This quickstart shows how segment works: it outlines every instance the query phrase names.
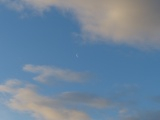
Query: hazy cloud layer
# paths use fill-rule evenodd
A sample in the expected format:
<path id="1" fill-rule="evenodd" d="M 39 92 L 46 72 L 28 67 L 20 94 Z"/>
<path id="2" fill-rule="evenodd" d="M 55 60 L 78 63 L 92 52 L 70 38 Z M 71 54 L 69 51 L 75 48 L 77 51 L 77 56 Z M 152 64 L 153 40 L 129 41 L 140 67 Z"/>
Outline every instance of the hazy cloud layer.
<path id="1" fill-rule="evenodd" d="M 66 69 L 62 69 L 53 67 L 43 66 L 42 66 L 26 65 L 23 68 L 23 70 L 34 73 L 38 74 L 38 76 L 34 77 L 34 81 L 35 80 L 42 82 L 46 82 L 50 80 L 59 79 L 64 81 L 73 82 L 82 82 L 89 78 L 89 74 L 84 72 L 77 72 Z"/>
<path id="2" fill-rule="evenodd" d="M 135 45 L 146 46 L 159 46 L 160 42 L 160 12 L 159 14 L 160 9 L 159 4 L 160 6 L 160 1 L 158 0 L 97 0 L 42 0 L 0 0 L 1 2 L 6 4 L 11 7 L 20 10 L 27 8 L 40 12 L 42 12 L 51 8 L 52 7 L 56 7 L 59 9 L 65 10 L 72 13 L 77 19 L 80 23 L 82 30 L 83 31 L 85 35 L 90 37 L 95 38 L 99 37 L 104 39 L 93 39 L 96 40 L 100 40 L 106 42 L 122 43 Z"/>

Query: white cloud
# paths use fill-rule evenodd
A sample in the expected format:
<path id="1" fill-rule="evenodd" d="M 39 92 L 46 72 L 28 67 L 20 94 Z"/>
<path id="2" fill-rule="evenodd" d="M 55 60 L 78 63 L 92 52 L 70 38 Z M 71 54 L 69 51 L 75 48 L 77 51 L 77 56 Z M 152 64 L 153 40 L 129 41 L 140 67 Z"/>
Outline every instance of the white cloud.
<path id="1" fill-rule="evenodd" d="M 15 81 L 11 80 L 7 82 L 6 83 L 6 84 L 0 86 L 0 88 L 3 88 L 14 89 L 14 92 L 11 92 L 5 89 L 0 89 L 0 92 L 4 92 L 10 94 L 11 96 L 7 103 L 8 106 L 13 109 L 24 112 L 28 112 L 32 114 L 33 116 L 39 120 L 90 120 L 89 116 L 86 113 L 76 110 L 69 109 L 65 108 L 59 104 L 58 103 L 57 101 L 48 97 L 40 95 L 31 87 L 25 86 L 26 87 L 21 87 L 13 88 L 16 86 L 8 85 L 8 83 L 15 83 Z"/>
<path id="2" fill-rule="evenodd" d="M 87 36 L 94 37 L 99 37 L 104 39 L 97 39 L 106 42 L 122 43 L 135 45 L 148 46 L 159 46 L 160 44 L 160 33 L 159 35 L 160 27 L 160 13 L 159 15 L 160 7 L 159 9 L 160 2 L 157 0 L 13 0 L 0 0 L 7 4 L 18 9 L 21 8 L 27 8 L 42 12 L 52 7 L 56 7 L 59 9 L 65 10 L 70 12 L 74 14 L 79 22 L 80 22 L 82 29 L 82 30 Z"/>
<path id="3" fill-rule="evenodd" d="M 4 85 L 0 85 L 0 92 L 4 92 L 11 93 L 15 92 L 16 88 L 21 85 L 21 82 L 20 81 L 16 79 L 11 79 L 13 80 L 8 80 Z"/>
<path id="4" fill-rule="evenodd" d="M 61 69 L 53 67 L 43 66 L 26 65 L 25 65 L 23 68 L 23 70 L 34 73 L 38 74 L 38 76 L 33 78 L 35 79 L 33 80 L 36 80 L 42 82 L 47 82 L 48 80 L 55 79 L 55 78 L 58 79 L 65 81 L 72 82 L 81 82 L 85 80 L 89 77 L 89 74 L 88 73 L 76 72 L 66 69 Z"/>

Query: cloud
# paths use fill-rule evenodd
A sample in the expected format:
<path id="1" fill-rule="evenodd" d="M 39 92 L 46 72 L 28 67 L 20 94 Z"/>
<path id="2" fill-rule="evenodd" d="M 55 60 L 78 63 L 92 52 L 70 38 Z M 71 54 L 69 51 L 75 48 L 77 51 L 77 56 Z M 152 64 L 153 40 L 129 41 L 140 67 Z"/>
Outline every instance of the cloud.
<path id="1" fill-rule="evenodd" d="M 20 81 L 16 79 L 14 79 L 7 81 L 4 85 L 0 85 L 0 92 L 4 92 L 11 93 L 15 92 L 17 86 L 21 85 L 21 82 Z"/>
<path id="2" fill-rule="evenodd" d="M 145 112 L 140 112 L 133 116 L 123 118 L 123 120 L 159 120 L 160 118 L 160 111 L 149 111 Z"/>
<path id="3" fill-rule="evenodd" d="M 121 87 L 124 87 L 121 92 L 119 89 L 120 93 L 116 94 L 113 92 L 109 93 L 109 97 L 106 98 L 97 96 L 96 95 L 84 92 L 65 92 L 54 94 L 54 96 L 47 96 L 38 92 L 36 88 L 42 89 L 36 85 L 30 84 L 21 80 L 11 79 L 12 80 L 7 80 L 4 84 L 0 84 L 0 93 L 3 93 L 3 95 L 8 95 L 2 99 L 1 98 L 1 103 L 6 104 L 11 109 L 25 113 L 28 113 L 38 120 L 94 120 L 92 118 L 95 112 L 98 119 L 117 120 L 160 120 L 160 111 L 153 110 L 152 108 L 148 111 L 141 108 L 137 108 L 141 104 L 133 104 L 130 100 L 138 101 L 135 95 L 134 97 L 133 91 L 137 88 L 137 85 L 130 85 L 126 84 Z M 44 66 L 25 65 L 23 69 L 35 73 L 40 72 L 40 76 L 47 68 L 47 74 L 49 69 L 53 70 L 57 70 L 57 68 L 52 68 Z M 153 100 L 159 102 L 159 95 Z M 143 100 L 147 102 L 146 99 Z M 42 88 L 45 90 L 45 87 Z M 59 69 L 63 71 L 65 70 Z M 125 93 L 123 92 L 125 89 Z M 48 88 L 47 91 L 48 93 Z"/>
<path id="4" fill-rule="evenodd" d="M 119 105 L 121 102 L 118 104 L 107 98 L 100 97 L 93 94 L 78 92 L 65 92 L 55 95 L 52 97 L 45 96 L 38 93 L 36 88 L 39 87 L 34 85 L 26 83 L 22 81 L 14 79 L 12 80 L 12 79 L 5 82 L 7 83 L 0 85 L 0 93 L 4 93 L 8 95 L 8 97 L 3 100 L 6 105 L 10 108 L 24 113 L 26 112 L 30 114 L 35 118 L 39 120 L 92 120 L 92 119 L 89 114 L 85 109 L 94 109 L 97 113 L 101 111 L 102 110 L 108 110 L 115 111 L 120 110 L 122 115 L 122 112 L 125 113 L 124 108 Z"/>
<path id="5" fill-rule="evenodd" d="M 160 96 L 155 96 L 151 98 L 151 100 L 157 103 L 160 103 Z"/>
<path id="6" fill-rule="evenodd" d="M 16 9 L 24 9 L 26 8 L 41 12 L 45 11 L 53 7 L 70 12 L 77 18 L 85 35 L 94 38 L 99 38 L 92 40 L 97 40 L 105 42 L 111 42 L 119 44 L 127 44 L 139 46 L 149 46 L 151 47 L 160 45 L 160 33 L 159 35 L 160 27 L 160 16 L 159 12 L 160 10 L 159 6 L 160 2 L 159 0 L 97 0 L 42 0 L 2 0 L 0 1 Z"/>
<path id="7" fill-rule="evenodd" d="M 32 84 L 29 84 L 20 80 L 15 79 L 12 79 L 5 82 L 7 83 L 0 85 L 0 93 L 7 93 L 7 97 L 5 97 L 1 103 L 5 103 L 6 105 L 12 109 L 17 111 L 30 113 L 32 116 L 39 120 L 83 120 L 92 120 L 89 113 L 87 111 L 88 109 L 90 113 L 91 108 L 92 109 L 98 113 L 102 112 L 103 111 L 107 111 L 103 114 L 107 114 L 107 118 L 110 115 L 106 113 L 108 111 L 115 112 L 118 114 L 116 116 L 122 115 L 119 118 L 129 113 L 129 109 L 128 111 L 129 105 L 127 104 L 126 106 L 126 104 L 128 100 L 123 100 L 108 98 L 100 97 L 96 95 L 85 92 L 63 92 L 58 94 L 51 97 L 45 96 L 38 93 L 36 88 L 39 87 Z M 122 98 L 124 98 L 125 99 L 123 95 Z M 100 118 L 102 118 L 101 115 Z"/>
<path id="8" fill-rule="evenodd" d="M 10 83 L 15 83 L 15 81 L 11 80 L 10 80 L 5 83 L 5 84 L 0 86 L 0 88 L 3 88 L 14 89 L 14 92 L 9 91 L 5 89 L 0 89 L 0 92 L 4 92 L 10 94 L 11 96 L 7 103 L 8 106 L 13 109 L 24 112 L 28 112 L 32 114 L 36 119 L 41 120 L 90 120 L 90 118 L 86 113 L 76 110 L 69 109 L 65 108 L 59 104 L 58 103 L 57 101 L 48 97 L 40 95 L 31 87 L 22 85 L 21 87 L 18 87 L 14 84 L 13 86 L 7 84 Z M 22 87 L 23 86 L 25 87 Z M 15 88 L 16 87 L 18 88 Z"/>
<path id="9" fill-rule="evenodd" d="M 30 64 L 26 65 L 23 68 L 23 70 L 34 73 L 38 74 L 38 76 L 33 78 L 35 79 L 33 80 L 36 80 L 42 82 L 47 82 L 49 80 L 56 79 L 54 78 L 59 79 L 64 81 L 73 82 L 81 82 L 89 78 L 89 74 L 84 72 L 76 72 L 66 69 L 62 69 L 53 67 L 43 66 L 39 66 L 29 65 Z"/>
<path id="10" fill-rule="evenodd" d="M 89 114 L 92 110 L 97 112 L 102 112 L 104 113 L 100 114 L 99 119 L 115 120 L 119 119 L 120 120 L 159 120 L 160 118 L 160 111 L 155 111 L 151 110 L 146 112 L 145 110 L 139 111 L 134 111 L 136 110 L 128 105 L 123 106 L 123 101 L 120 101 L 122 100 L 115 102 L 116 101 L 110 99 L 97 96 L 93 94 L 78 92 L 64 92 L 56 95 L 52 97 L 50 97 L 43 95 L 38 92 L 37 91 L 37 86 L 32 85 L 16 79 L 10 79 L 12 80 L 7 80 L 5 84 L 1 84 L 0 87 L 0 93 L 5 93 L 9 96 L 5 99 L 5 104 L 10 108 L 14 110 L 22 112 L 31 114 L 35 119 L 40 120 L 92 120 L 92 119 Z M 104 114 L 105 118 L 102 118 Z M 89 113 L 86 111 L 89 110 Z M 114 112 L 114 116 L 112 116 L 113 114 Z"/>
<path id="11" fill-rule="evenodd" d="M 59 96 L 59 99 L 63 101 L 64 102 L 71 104 L 84 105 L 91 107 L 100 109 L 105 108 L 106 108 L 110 107 L 114 105 L 115 104 L 110 101 L 110 100 L 99 97 L 95 95 L 86 93 L 74 92 L 65 92 Z"/>

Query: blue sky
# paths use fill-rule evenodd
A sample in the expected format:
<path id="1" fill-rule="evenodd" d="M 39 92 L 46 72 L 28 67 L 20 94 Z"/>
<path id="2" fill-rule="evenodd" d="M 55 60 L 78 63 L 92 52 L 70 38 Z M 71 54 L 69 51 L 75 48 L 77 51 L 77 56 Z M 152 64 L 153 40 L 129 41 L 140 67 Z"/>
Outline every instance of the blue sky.
<path id="1" fill-rule="evenodd" d="M 102 0 L 98 1 L 94 0 L 45 0 L 47 1 L 39 0 L 0 0 L 0 14 L 1 20 L 0 38 L 1 42 L 0 47 L 0 109 L 0 116 L 5 120 L 96 120 L 160 120 L 160 110 L 159 108 L 160 104 L 159 81 L 160 76 L 159 71 L 160 66 L 159 62 L 160 58 L 159 51 L 160 26 L 159 7 L 160 3 L 156 0 L 141 1 L 127 0 Z"/>

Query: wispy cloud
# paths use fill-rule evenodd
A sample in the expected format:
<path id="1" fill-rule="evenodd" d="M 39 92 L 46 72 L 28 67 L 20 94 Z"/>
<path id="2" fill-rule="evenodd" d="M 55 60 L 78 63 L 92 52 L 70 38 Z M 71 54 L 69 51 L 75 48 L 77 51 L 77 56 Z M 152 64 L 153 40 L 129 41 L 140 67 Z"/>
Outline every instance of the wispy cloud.
<path id="1" fill-rule="evenodd" d="M 60 93 L 51 97 L 40 94 L 36 88 L 39 87 L 22 81 L 22 80 L 10 79 L 12 80 L 7 80 L 6 83 L 0 85 L 0 93 L 4 93 L 8 95 L 6 96 L 4 104 L 6 104 L 9 108 L 22 112 L 26 112 L 32 115 L 35 119 L 40 120 L 92 120 L 91 115 L 86 111 L 83 109 L 95 109 L 93 110 L 99 112 L 102 110 L 106 110 L 105 114 L 105 119 L 118 120 L 116 119 L 123 120 L 159 120 L 160 118 L 159 114 L 160 112 L 158 111 L 152 111 L 154 110 L 148 111 L 148 112 L 144 110 L 140 111 L 136 111 L 129 106 L 131 105 L 124 105 L 123 101 L 121 99 L 120 101 L 116 100 L 117 101 L 111 99 L 97 96 L 93 94 L 78 92 L 66 92 Z M 110 112 L 116 113 L 114 114 L 116 115 L 110 117 Z M 104 119 L 100 116 L 99 120 L 100 118 Z M 107 115 L 107 111 L 109 112 Z M 126 102 L 128 101 L 123 100 Z"/>
<path id="2" fill-rule="evenodd" d="M 11 79 L 13 80 L 8 80 L 4 85 L 0 85 L 0 92 L 13 93 L 15 92 L 17 86 L 21 85 L 21 82 L 20 81 L 16 79 Z"/>
<path id="3" fill-rule="evenodd" d="M 81 0 L 13 0 L 1 0 L 1 2 L 13 7 L 16 9 L 24 9 L 26 8 L 41 12 L 45 11 L 51 8 L 51 7 L 55 7 L 59 9 L 65 10 L 69 12 L 74 13 L 73 14 L 81 24 L 82 31 L 84 32 L 86 36 L 99 38 L 99 37 L 104 39 L 95 39 L 93 40 L 98 40 L 106 42 L 123 43 L 132 45 L 151 46 L 159 46 L 160 44 L 160 33 L 159 35 L 160 27 L 160 18 L 159 13 L 160 9 L 159 6 L 160 2 L 157 0 L 141 0 L 137 1 L 133 0 Z"/>
<path id="4" fill-rule="evenodd" d="M 160 118 L 160 111 L 152 111 L 142 112 L 142 111 L 132 116 L 125 117 L 121 120 L 159 120 Z"/>
<path id="5" fill-rule="evenodd" d="M 59 97 L 59 99 L 68 104 L 81 105 L 87 106 L 95 108 L 102 109 L 112 107 L 114 106 L 114 103 L 108 99 L 107 99 L 100 97 L 97 96 L 92 94 L 87 93 L 75 92 L 66 92 L 62 93 Z"/>
<path id="6" fill-rule="evenodd" d="M 92 120 L 89 113 L 84 110 L 85 109 L 93 109 L 98 112 L 100 111 L 98 110 L 110 110 L 115 112 L 118 110 L 116 117 L 117 116 L 122 115 L 118 118 L 122 117 L 126 119 L 127 117 L 124 115 L 128 114 L 127 106 L 124 106 L 122 100 L 121 102 L 115 101 L 111 99 L 97 96 L 93 94 L 78 92 L 66 92 L 60 93 L 51 97 L 45 96 L 40 94 L 36 89 L 38 86 L 14 79 L 10 79 L 12 80 L 7 80 L 5 84 L 0 85 L 0 93 L 5 93 L 9 96 L 5 99 L 5 104 L 9 107 L 14 110 L 17 110 L 21 112 L 25 112 L 29 113 L 35 118 L 39 120 L 83 120 Z"/>
<path id="7" fill-rule="evenodd" d="M 28 112 L 32 114 L 36 119 L 41 120 L 90 120 L 90 117 L 85 113 L 81 111 L 70 109 L 68 109 L 62 106 L 55 100 L 45 96 L 43 96 L 39 94 L 31 87 L 27 86 L 23 84 L 20 86 L 16 84 L 11 85 L 7 83 L 11 83 L 11 84 L 16 82 L 20 83 L 17 81 L 10 80 L 5 83 L 5 84 L 0 86 L 0 92 L 4 92 L 10 94 L 10 98 L 7 103 L 8 106 L 13 109 L 24 112 Z M 14 88 L 14 92 L 9 91 Z M 23 86 L 25 87 L 22 87 Z"/>
<path id="8" fill-rule="evenodd" d="M 5 101 L 5 104 L 10 108 L 17 111 L 30 113 L 35 119 L 42 120 L 92 120 L 89 113 L 84 110 L 85 108 L 93 109 L 98 112 L 100 109 L 102 110 L 106 109 L 111 110 L 118 109 L 122 112 L 122 108 L 116 103 L 108 99 L 101 97 L 97 96 L 93 94 L 77 92 L 64 92 L 54 96 L 50 97 L 42 95 L 36 91 L 38 86 L 37 86 L 18 80 L 10 79 L 12 80 L 7 80 L 5 84 L 0 85 L 0 93 L 4 93 L 8 95 L 9 96 L 2 101 L 6 100 Z M 124 114 L 124 109 L 123 112 Z"/>
<path id="9" fill-rule="evenodd" d="M 25 65 L 23 68 L 23 70 L 37 74 L 39 75 L 35 77 L 32 79 L 42 82 L 48 82 L 46 81 L 57 79 L 70 82 L 82 82 L 89 78 L 90 74 L 89 76 L 89 73 L 85 72 L 77 72 L 67 69 L 62 69 L 54 67 L 44 66 L 36 66 L 28 64 L 29 65 Z"/>

